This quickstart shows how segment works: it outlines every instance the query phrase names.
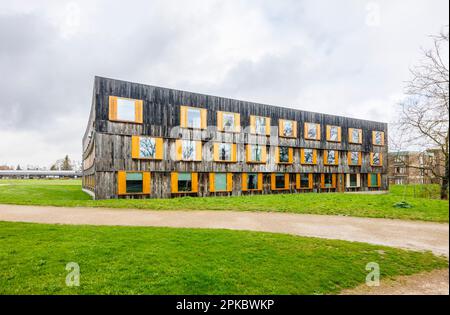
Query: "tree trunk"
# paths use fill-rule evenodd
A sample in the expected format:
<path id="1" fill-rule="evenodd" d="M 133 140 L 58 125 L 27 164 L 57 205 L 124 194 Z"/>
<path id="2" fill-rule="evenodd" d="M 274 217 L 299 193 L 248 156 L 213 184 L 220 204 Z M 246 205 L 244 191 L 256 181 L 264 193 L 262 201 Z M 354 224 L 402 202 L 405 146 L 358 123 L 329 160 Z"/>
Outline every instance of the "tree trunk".
<path id="1" fill-rule="evenodd" d="M 445 159 L 444 175 L 442 179 L 441 190 L 441 199 L 444 200 L 448 200 L 449 179 L 449 165 L 448 154 L 447 157 Z"/>

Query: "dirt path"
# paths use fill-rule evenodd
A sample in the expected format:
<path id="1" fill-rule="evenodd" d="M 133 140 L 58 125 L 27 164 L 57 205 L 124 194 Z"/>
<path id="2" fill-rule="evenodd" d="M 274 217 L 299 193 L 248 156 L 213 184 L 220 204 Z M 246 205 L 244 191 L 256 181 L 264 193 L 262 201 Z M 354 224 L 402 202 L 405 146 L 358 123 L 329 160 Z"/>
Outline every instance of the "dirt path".
<path id="1" fill-rule="evenodd" d="M 105 225 L 186 227 L 195 228 L 216 228 L 240 230 L 247 230 L 282 233 L 305 236 L 363 242 L 415 250 L 429 250 L 436 254 L 449 256 L 449 224 L 427 222 L 334 216 L 297 214 L 266 212 L 210 211 L 160 211 L 138 210 L 95 208 L 75 208 L 38 206 L 0 205 L 0 220 L 7 221 L 72 224 Z"/>
<path id="2" fill-rule="evenodd" d="M 393 280 L 380 280 L 380 286 L 376 287 L 371 287 L 364 285 L 362 285 L 356 288 L 342 291 L 341 294 L 346 295 L 449 295 L 449 269 L 443 270 L 435 270 L 431 272 L 417 274 L 409 276 L 404 276 L 398 277 Z"/>

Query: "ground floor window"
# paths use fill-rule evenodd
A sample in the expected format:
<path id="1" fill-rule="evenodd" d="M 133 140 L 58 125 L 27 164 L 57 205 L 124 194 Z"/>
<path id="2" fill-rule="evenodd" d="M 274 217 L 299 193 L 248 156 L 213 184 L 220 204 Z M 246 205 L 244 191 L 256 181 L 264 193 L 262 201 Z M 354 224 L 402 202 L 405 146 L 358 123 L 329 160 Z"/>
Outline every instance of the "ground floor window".
<path id="1" fill-rule="evenodd" d="M 312 189 L 313 187 L 313 175 L 312 173 L 308 174 L 302 173 L 304 174 L 297 174 L 296 181 L 296 188 L 299 189 Z"/>
<path id="2" fill-rule="evenodd" d="M 336 174 L 326 173 L 325 174 L 321 174 L 321 188 L 336 188 Z"/>
<path id="3" fill-rule="evenodd" d="M 273 174 L 272 175 L 272 190 L 280 190 L 289 189 L 289 174 L 285 173 L 275 173 Z"/>
<path id="4" fill-rule="evenodd" d="M 121 171 L 119 170 L 117 179 L 118 179 L 118 195 L 135 194 L 150 194 L 150 172 Z"/>
<path id="5" fill-rule="evenodd" d="M 196 173 L 180 172 L 173 172 L 171 175 L 171 189 L 172 193 L 184 193 L 197 192 L 198 190 L 198 174 Z"/>
<path id="6" fill-rule="evenodd" d="M 243 185 L 243 191 L 258 190 L 262 190 L 262 173 L 245 173 L 242 175 Z"/>
<path id="7" fill-rule="evenodd" d="M 381 174 L 373 173 L 369 173 L 368 176 L 368 187 L 380 187 L 381 185 Z"/>
<path id="8" fill-rule="evenodd" d="M 347 174 L 347 187 L 349 188 L 360 187 L 360 174 Z"/>
<path id="9" fill-rule="evenodd" d="M 143 174 L 141 173 L 127 173 L 126 176 L 126 192 L 129 193 L 142 193 L 143 191 Z"/>
<path id="10" fill-rule="evenodd" d="M 210 191 L 213 192 L 221 192 L 232 191 L 232 173 L 210 173 L 209 180 L 210 178 Z"/>

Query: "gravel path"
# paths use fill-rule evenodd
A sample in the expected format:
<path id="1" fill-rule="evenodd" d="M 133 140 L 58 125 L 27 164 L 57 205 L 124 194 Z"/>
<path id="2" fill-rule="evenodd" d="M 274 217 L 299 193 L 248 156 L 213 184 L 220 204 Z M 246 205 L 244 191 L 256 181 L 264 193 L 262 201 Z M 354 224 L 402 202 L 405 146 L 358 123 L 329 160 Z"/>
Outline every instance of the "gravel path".
<path id="1" fill-rule="evenodd" d="M 149 226 L 182 227 L 197 228 L 216 228 L 240 230 L 247 230 L 282 233 L 305 236 L 363 242 L 415 250 L 429 250 L 438 255 L 449 257 L 449 225 L 445 223 L 435 223 L 429 222 L 335 216 L 296 214 L 268 212 L 210 211 L 161 211 L 95 208 L 75 208 L 39 206 L 0 205 L 0 221 L 100 225 Z"/>
<path id="2" fill-rule="evenodd" d="M 364 285 L 362 285 L 356 288 L 342 291 L 341 295 L 449 295 L 449 269 L 443 270 L 435 270 L 431 272 L 417 274 L 409 276 L 404 276 L 398 277 L 392 280 L 380 280 L 380 286 L 376 287 L 371 287 Z"/>

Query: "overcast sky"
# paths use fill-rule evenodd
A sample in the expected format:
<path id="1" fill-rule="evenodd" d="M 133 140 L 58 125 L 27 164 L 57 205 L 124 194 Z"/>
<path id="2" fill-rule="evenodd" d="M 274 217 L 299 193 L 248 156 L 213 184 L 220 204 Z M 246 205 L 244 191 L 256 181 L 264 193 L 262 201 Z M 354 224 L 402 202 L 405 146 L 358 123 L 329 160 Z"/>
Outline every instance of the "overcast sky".
<path id="1" fill-rule="evenodd" d="M 390 0 L 382 1 L 346 0 L 301 0 L 243 1 L 224 0 L 134 1 L 39 1 L 1 0 L 0 6 L 0 164 L 49 166 L 52 162 L 66 154 L 76 160 L 81 160 L 81 141 L 87 122 L 92 96 L 93 80 L 96 75 L 209 94 L 301 109 L 388 122 L 395 119 L 395 105 L 403 96 L 404 81 L 409 78 L 408 68 L 420 59 L 420 46 L 431 47 L 428 35 L 438 33 L 448 22 L 449 0 Z"/>

